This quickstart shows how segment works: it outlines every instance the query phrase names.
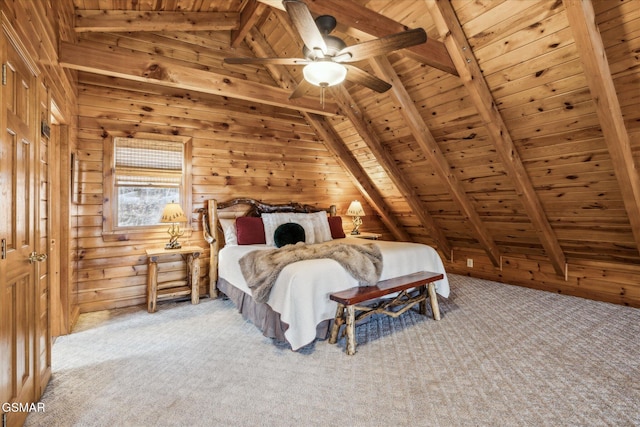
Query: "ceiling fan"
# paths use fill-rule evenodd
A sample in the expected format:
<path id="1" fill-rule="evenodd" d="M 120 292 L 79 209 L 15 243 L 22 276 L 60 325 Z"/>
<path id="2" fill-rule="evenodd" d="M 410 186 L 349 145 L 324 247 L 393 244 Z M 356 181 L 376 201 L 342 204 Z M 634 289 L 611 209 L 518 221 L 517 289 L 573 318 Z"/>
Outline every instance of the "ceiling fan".
<path id="1" fill-rule="evenodd" d="M 391 89 L 391 84 L 372 75 L 360 68 L 351 64 L 362 60 L 426 42 L 427 36 L 422 28 L 413 29 L 350 46 L 346 46 L 343 40 L 329 34 L 336 28 L 336 19 L 329 15 L 318 16 L 315 21 L 306 4 L 299 0 L 283 0 L 284 7 L 304 43 L 303 52 L 304 58 L 225 58 L 225 62 L 231 64 L 259 64 L 304 65 L 303 72 L 304 78 L 290 96 L 290 99 L 301 97 L 313 86 L 320 87 L 324 97 L 324 89 L 342 83 L 345 79 L 364 86 L 381 93 Z"/>

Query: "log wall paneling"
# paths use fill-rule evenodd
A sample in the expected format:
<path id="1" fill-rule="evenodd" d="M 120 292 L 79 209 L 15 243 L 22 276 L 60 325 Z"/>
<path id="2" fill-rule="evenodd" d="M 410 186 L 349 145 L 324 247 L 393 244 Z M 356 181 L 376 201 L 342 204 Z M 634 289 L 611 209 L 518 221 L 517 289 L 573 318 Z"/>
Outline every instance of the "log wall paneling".
<path id="1" fill-rule="evenodd" d="M 323 205 L 330 201 L 338 206 L 338 214 L 345 212 L 351 200 L 360 198 L 360 194 L 303 119 L 279 108 L 271 108 L 257 111 L 242 101 L 229 102 L 219 97 L 202 95 L 197 103 L 184 96 L 170 103 L 171 90 L 166 96 L 160 91 L 131 92 L 134 87 L 108 87 L 108 80 L 81 73 L 79 104 L 80 108 L 79 129 L 83 148 L 79 152 L 84 174 L 81 182 L 83 207 L 94 206 L 80 219 L 78 268 L 80 305 L 82 312 L 143 303 L 145 297 L 146 257 L 142 254 L 146 246 L 163 244 L 164 238 L 154 241 L 103 242 L 101 237 L 102 225 L 102 140 L 116 134 L 146 132 L 193 137 L 192 194 L 192 223 L 195 229 L 189 242 L 207 247 L 200 232 L 196 210 L 204 207 L 204 201 L 213 198 L 220 200 L 241 196 L 263 199 L 276 203 L 285 203 L 293 200 L 316 205 Z M 365 229 L 373 231 L 384 229 L 375 216 L 367 217 Z M 207 292 L 206 276 L 208 269 L 202 268 L 201 295 Z M 131 112 L 131 106 L 146 115 L 144 119 Z"/>
<path id="2" fill-rule="evenodd" d="M 323 111 L 317 90 L 309 91 L 303 113 L 286 99 L 302 77 L 302 67 L 241 66 L 222 63 L 225 57 L 264 56 L 301 56 L 302 43 L 279 1 L 245 1 L 219 0 L 178 4 L 172 1 L 142 2 L 131 0 L 69 0 L 51 3 L 3 1 L 2 11 L 16 26 L 26 48 L 42 66 L 41 79 L 67 122 L 68 143 L 59 156 L 77 155 L 78 203 L 69 203 L 66 235 L 67 269 L 61 268 L 60 282 L 71 280 L 69 301 L 79 302 L 75 313 L 144 303 L 147 244 L 163 244 L 165 240 L 107 242 L 102 239 L 103 141 L 114 136 L 177 135 L 193 139 L 191 242 L 206 247 L 200 235 L 199 213 L 206 200 L 246 196 L 284 203 L 336 204 L 340 215 L 354 198 L 365 202 L 365 229 L 382 233 L 386 239 L 400 238 L 434 245 L 443 240 L 448 270 L 454 272 L 625 304 L 640 305 L 637 286 L 640 261 L 632 197 L 627 192 L 635 183 L 624 184 L 618 176 L 623 165 L 637 164 L 640 158 L 640 121 L 639 70 L 636 52 L 640 45 L 640 13 L 634 1 L 590 2 L 611 76 L 606 94 L 619 102 L 617 131 L 624 127 L 628 143 L 624 163 L 612 153 L 605 119 L 594 101 L 594 87 L 585 72 L 583 39 L 594 43 L 595 36 L 576 35 L 569 11 L 574 2 L 500 0 L 488 2 L 450 1 L 451 12 L 460 26 L 459 45 L 466 47 L 491 98 L 521 164 L 516 172 L 494 144 L 496 125 L 468 84 L 461 78 L 429 9 L 434 0 L 398 2 L 394 0 L 358 1 L 308 1 L 314 13 L 332 12 L 339 24 L 334 33 L 351 44 L 421 25 L 429 33 L 426 45 L 391 53 L 385 58 L 405 90 L 402 102 L 395 103 L 391 92 L 380 94 L 347 82 L 340 112 L 333 95 Z M 424 151 L 403 114 L 411 110 L 411 118 L 427 128 L 449 171 L 438 167 Z M 180 81 L 131 77 L 136 67 L 122 58 L 135 58 L 140 63 L 152 59 Z M 112 29 L 85 18 L 107 10 L 117 23 Z M 205 18 L 227 16 L 225 27 L 198 27 Z M 463 193 L 452 197 L 446 176 L 454 177 Z M 61 172 L 61 185 L 69 180 L 63 163 L 48 166 Z M 176 264 L 165 271 L 167 278 L 180 275 L 182 266 Z M 138 24 L 121 19 L 133 11 L 141 12 Z M 187 31 L 184 27 L 186 16 L 195 17 L 196 26 Z M 205 294 L 207 269 L 202 268 L 201 293 Z M 258 49 L 261 43 L 273 50 L 267 55 Z M 474 258 L 474 268 L 466 268 L 466 257 Z M 521 171 L 531 182 L 522 187 Z M 370 63 L 361 64 L 369 72 L 375 72 Z M 145 15 L 161 19 L 145 22 Z M 60 56 L 69 67 L 59 67 Z"/>

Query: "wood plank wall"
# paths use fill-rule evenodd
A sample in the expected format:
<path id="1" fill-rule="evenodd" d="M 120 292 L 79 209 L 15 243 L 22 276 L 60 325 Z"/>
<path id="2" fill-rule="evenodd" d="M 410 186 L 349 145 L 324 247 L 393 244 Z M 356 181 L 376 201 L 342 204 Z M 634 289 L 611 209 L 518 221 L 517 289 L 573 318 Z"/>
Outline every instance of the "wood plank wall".
<path id="1" fill-rule="evenodd" d="M 71 234 L 67 253 L 60 256 L 66 267 L 60 283 L 70 283 L 82 312 L 144 303 L 146 272 L 145 246 L 165 241 L 104 242 L 101 236 L 103 216 L 102 205 L 103 140 L 117 134 L 134 136 L 140 132 L 193 136 L 192 221 L 196 229 L 190 242 L 205 245 L 199 236 L 198 216 L 195 212 L 209 198 L 253 197 L 273 202 L 298 202 L 323 205 L 337 204 L 339 213 L 344 213 L 351 199 L 362 199 L 353 185 L 298 115 L 290 111 L 107 78 L 81 73 L 77 98 L 74 73 L 57 67 L 56 37 L 73 41 L 71 1 L 54 2 L 60 9 L 52 12 L 45 2 L 2 1 L 2 11 L 14 21 L 31 54 L 43 65 L 42 78 L 65 118 L 78 117 L 78 125 L 70 118 L 68 146 L 60 155 L 78 154 L 79 201 L 68 205 Z M 520 148 L 538 188 L 550 188 L 541 194 L 557 222 L 569 221 L 560 234 L 574 255 L 565 282 L 542 257 L 534 231 L 518 225 L 524 214 L 512 188 L 505 182 L 478 121 L 455 77 L 423 68 L 413 61 L 392 55 L 392 62 L 415 101 L 424 111 L 425 120 L 470 193 L 488 227 L 505 252 L 500 269 L 493 266 L 470 236 L 459 210 L 433 174 L 393 109 L 369 92 L 354 90 L 353 96 L 370 118 L 383 117 L 376 129 L 404 172 L 416 185 L 429 210 L 454 243 L 454 258 L 446 267 L 451 272 L 630 305 L 640 306 L 640 268 L 634 264 L 615 263 L 608 260 L 580 260 L 580 244 L 570 244 L 588 225 L 589 217 L 583 216 L 579 229 L 561 214 L 568 208 L 553 208 L 558 193 L 539 166 L 545 162 L 545 138 L 538 138 L 536 147 L 525 143 L 530 126 L 516 117 L 523 112 L 514 83 L 499 80 L 504 73 L 488 73 L 488 84 L 501 90 L 505 119 L 515 119 L 514 137 L 523 139 Z M 387 179 L 348 123 L 336 118 L 333 123 L 355 156 L 360 160 L 402 223 L 418 241 L 430 241 L 399 193 Z M 186 33 L 162 35 L 163 53 L 178 62 L 216 70 L 229 40 L 208 33 L 206 42 Z M 472 25 L 488 25 L 492 20 L 474 19 L 483 14 L 472 9 L 483 3 L 456 2 L 456 9 L 485 67 L 500 70 L 499 58 L 482 29 Z M 89 35 L 81 41 L 152 53 L 157 47 L 155 35 Z M 364 230 L 389 234 L 367 205 Z M 620 72 L 616 82 L 623 87 L 634 83 L 633 76 L 625 75 L 623 53 L 618 53 L 619 61 L 612 67 Z M 270 79 L 260 66 L 247 76 L 229 67 L 222 71 L 264 83 Z M 640 159 L 640 134 L 635 126 L 631 132 L 637 163 Z M 631 122 L 637 115 L 632 103 L 621 101 Z M 166 266 L 167 277 L 181 271 L 181 263 Z M 568 193 L 562 196 L 567 206 L 579 206 L 578 201 Z M 583 108 L 585 92 L 576 91 L 577 108 Z M 570 130 L 585 141 L 594 139 L 585 131 Z M 571 112 L 558 105 L 562 120 L 571 120 Z M 543 84 L 555 74 L 551 68 L 537 81 Z M 581 146 L 583 151 L 595 152 L 597 161 L 600 148 Z M 614 214 L 620 200 L 611 198 L 610 209 Z M 555 13 L 543 24 L 553 27 Z M 467 257 L 475 261 L 472 269 L 466 267 Z M 499 193 L 490 182 L 500 179 Z M 69 182 L 63 166 L 61 183 Z M 252 55 L 240 47 L 237 56 Z M 592 185 L 587 195 L 601 190 Z M 192 50 L 189 45 L 210 47 Z M 633 91 L 620 91 L 631 98 Z M 345 217 L 344 228 L 351 226 Z M 601 186 L 612 181 L 604 179 Z"/>
<path id="2" fill-rule="evenodd" d="M 560 2 L 470 2 L 453 0 L 454 8 L 520 155 L 567 258 L 567 280 L 553 274 L 553 270 L 539 253 L 527 249 L 528 242 L 521 237 L 529 235 L 532 243 L 536 241 L 535 230 L 522 231 L 523 223 L 514 217 L 513 228 L 505 227 L 502 221 L 496 222 L 520 248 L 504 253 L 501 268 L 494 268 L 483 255 L 468 248 L 457 251 L 450 269 L 463 273 L 553 291 L 640 307 L 640 266 L 627 215 L 615 175 L 615 166 L 611 160 L 595 112 L 594 101 L 586 83 L 583 68 L 564 9 Z M 632 1 L 616 2 L 593 2 L 598 26 L 601 33 L 628 131 L 637 153 L 639 124 L 637 63 L 627 52 L 638 44 L 638 5 Z M 466 258 L 474 258 L 474 268 L 466 268 Z"/>
<path id="3" fill-rule="evenodd" d="M 83 312 L 144 302 L 146 263 L 143 253 L 144 246 L 163 242 L 104 242 L 100 236 L 102 219 L 102 140 L 115 134 L 134 135 L 140 132 L 193 136 L 193 207 L 198 210 L 208 198 L 254 197 L 274 202 L 316 203 L 320 200 L 335 203 L 343 213 L 351 199 L 362 198 L 300 117 L 291 111 L 204 96 L 81 73 L 79 138 L 82 173 L 79 227 L 79 296 Z M 530 112 L 521 92 L 546 84 L 557 72 L 552 69 L 523 89 L 501 80 L 500 41 L 487 38 L 480 25 L 491 26 L 493 18 L 472 20 L 483 12 L 462 1 L 457 5 L 461 20 L 479 52 L 479 59 L 487 68 L 487 82 L 499 90 L 506 120 L 513 120 L 514 136 L 554 222 L 559 223 L 559 235 L 571 258 L 566 278 L 556 275 L 544 257 L 544 250 L 501 164 L 481 120 L 458 78 L 394 54 L 389 58 L 423 115 L 424 119 L 480 215 L 503 252 L 502 265 L 494 268 L 481 250 L 461 212 L 419 149 L 389 98 L 358 87 L 350 87 L 350 92 L 399 166 L 453 244 L 455 257 L 446 266 L 452 272 L 631 305 L 640 305 L 636 266 L 606 260 L 583 259 L 577 237 L 584 233 L 584 228 L 575 228 L 575 217 L 560 214 L 579 209 L 582 201 L 563 193 L 563 205 L 558 208 L 558 193 L 540 165 L 549 164 L 548 146 L 555 139 L 538 137 L 535 145 L 527 142 L 534 125 L 517 117 Z M 80 43 L 114 51 L 160 52 L 179 64 L 204 68 L 263 83 L 271 81 L 264 67 L 220 66 L 229 41 L 219 34 L 142 34 L 85 34 Z M 400 222 L 409 230 L 414 240 L 431 245 L 432 240 L 347 119 L 336 117 L 331 123 L 378 188 Z M 261 31 L 277 51 L 297 52 L 299 48 L 273 13 L 263 20 Z M 518 13 L 533 12 L 528 25 L 533 25 L 541 16 L 548 17 L 544 24 L 556 39 L 558 12 L 547 3 L 525 7 Z M 615 241 L 613 234 L 593 239 L 589 258 L 597 257 L 599 248 L 614 249 L 606 241 Z M 559 113 L 559 128 L 576 114 L 561 103 L 550 110 Z M 365 230 L 382 232 L 387 239 L 393 237 L 369 215 L 365 219 Z M 567 137 L 591 138 L 578 129 L 568 128 Z M 253 56 L 243 43 L 232 55 Z M 585 90 L 568 92 L 578 105 Z M 599 161 L 597 149 L 591 162 L 599 162 L 599 170 L 612 165 Z M 516 65 L 509 76 L 521 76 L 526 70 Z M 620 200 L 614 197 L 608 207 L 614 215 Z M 575 143 L 558 146 L 556 150 L 575 149 Z M 601 185 L 610 189 L 614 182 L 606 178 Z M 554 168 L 561 174 L 565 166 L 561 160 Z M 467 257 L 475 260 L 473 269 L 466 266 Z M 565 46 L 546 47 L 553 54 Z M 591 219 L 582 213 L 580 227 Z M 563 155 L 563 151 L 555 151 L 552 159 Z M 561 69 L 562 73 L 572 73 L 573 68 Z M 564 163 L 575 164 L 576 156 Z M 568 183 L 575 188 L 575 178 Z"/>
<path id="4" fill-rule="evenodd" d="M 373 94 L 364 89 L 351 88 L 352 95 L 424 203 L 453 246 L 453 261 L 447 263 L 448 271 L 558 292 L 636 306 L 640 306 L 640 267 L 637 253 L 610 157 L 595 115 L 593 104 L 562 4 L 551 1 L 529 2 L 471 2 L 462 0 L 452 2 L 526 168 L 567 257 L 566 277 L 556 275 L 545 257 L 539 238 L 503 166 L 483 123 L 459 78 L 428 67 L 396 54 L 389 55 L 390 60 L 457 178 L 502 253 L 500 266 L 494 267 L 474 237 L 465 217 L 409 132 L 396 106 L 386 96 Z M 637 45 L 637 31 L 630 31 L 626 38 L 624 28 L 637 28 L 639 14 L 631 12 L 633 2 L 594 2 L 630 135 L 638 154 L 638 77 L 628 51 Z M 407 215 L 402 201 L 394 201 L 391 183 L 379 170 L 362 140 L 355 135 L 348 123 L 338 117 L 331 120 L 349 147 L 383 191 L 393 209 L 416 241 L 432 245 L 430 237 L 411 214 Z M 431 37 L 438 37 L 426 24 L 425 28 Z M 474 267 L 467 267 L 467 258 L 474 261 Z"/>
<path id="5" fill-rule="evenodd" d="M 193 137 L 192 181 L 192 223 L 197 230 L 187 241 L 207 247 L 200 233 L 198 209 L 209 199 L 225 200 L 237 197 L 250 197 L 275 203 L 297 202 L 320 206 L 337 205 L 338 213 L 344 215 L 351 200 L 363 200 L 355 187 L 299 115 L 287 110 L 209 96 L 199 96 L 170 89 L 123 81 L 115 83 L 113 79 L 81 72 L 79 87 L 79 122 L 78 137 L 81 174 L 78 226 L 78 293 L 81 312 L 145 303 L 147 260 L 144 253 L 145 247 L 163 245 L 166 239 L 145 241 L 106 242 L 102 239 L 103 159 L 103 140 L 112 136 L 150 133 Z M 160 268 L 161 281 L 176 279 L 183 272 L 184 264 L 175 261 Z M 384 227 L 365 203 L 366 212 L 364 230 L 382 232 Z M 208 250 L 203 257 L 201 276 L 201 294 L 206 292 Z M 349 218 L 343 217 L 344 229 L 350 229 Z"/>

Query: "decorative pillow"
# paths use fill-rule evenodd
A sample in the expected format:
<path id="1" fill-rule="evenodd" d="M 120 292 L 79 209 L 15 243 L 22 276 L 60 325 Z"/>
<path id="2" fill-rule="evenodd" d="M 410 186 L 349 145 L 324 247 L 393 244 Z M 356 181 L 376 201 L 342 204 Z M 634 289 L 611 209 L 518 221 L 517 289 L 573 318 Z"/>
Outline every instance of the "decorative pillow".
<path id="1" fill-rule="evenodd" d="M 230 219 L 225 219 L 221 218 L 219 221 L 221 225 L 223 232 L 225 241 L 225 245 L 234 246 L 238 244 L 237 240 L 236 225 L 236 218 Z"/>
<path id="2" fill-rule="evenodd" d="M 283 246 L 296 243 L 305 241 L 305 230 L 300 224 L 296 223 L 285 223 L 278 226 L 274 234 L 274 240 L 275 246 L 279 248 Z"/>
<path id="3" fill-rule="evenodd" d="M 274 234 L 277 227 L 282 224 L 289 222 L 291 222 L 289 217 L 292 213 L 265 213 L 261 215 L 264 226 L 265 241 L 267 245 L 274 246 Z"/>
<path id="4" fill-rule="evenodd" d="M 342 218 L 339 216 L 335 216 L 331 217 L 328 217 L 328 221 L 331 231 L 331 235 L 333 239 L 342 238 L 346 238 L 344 231 L 342 223 Z"/>
<path id="5" fill-rule="evenodd" d="M 266 243 L 265 240 L 265 229 L 261 217 L 237 217 L 236 222 L 237 242 L 239 245 L 262 244 Z"/>
<path id="6" fill-rule="evenodd" d="M 331 231 L 329 225 L 327 214 L 325 211 L 321 211 L 308 214 L 307 215 L 312 220 L 315 233 L 315 243 L 320 243 L 332 240 L 332 236 Z"/>
<path id="7" fill-rule="evenodd" d="M 305 243 L 311 244 L 315 243 L 315 237 L 314 226 L 310 218 L 299 216 L 295 217 L 290 217 L 289 222 L 296 223 L 302 226 L 305 232 Z"/>

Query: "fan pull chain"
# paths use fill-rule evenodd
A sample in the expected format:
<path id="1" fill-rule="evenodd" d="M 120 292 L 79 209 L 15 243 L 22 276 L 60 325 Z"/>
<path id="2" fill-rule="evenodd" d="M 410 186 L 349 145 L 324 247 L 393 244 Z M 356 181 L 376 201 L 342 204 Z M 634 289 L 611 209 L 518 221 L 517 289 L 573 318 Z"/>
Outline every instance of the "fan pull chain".
<path id="1" fill-rule="evenodd" d="M 323 110 L 324 110 L 325 104 L 325 90 L 327 86 L 327 84 L 322 84 L 320 85 L 321 89 L 321 105 Z"/>

